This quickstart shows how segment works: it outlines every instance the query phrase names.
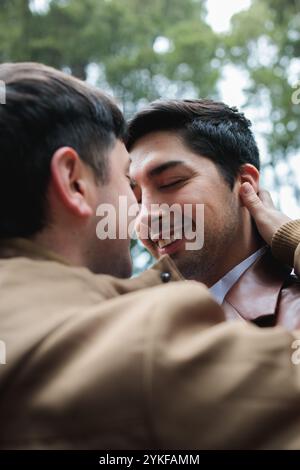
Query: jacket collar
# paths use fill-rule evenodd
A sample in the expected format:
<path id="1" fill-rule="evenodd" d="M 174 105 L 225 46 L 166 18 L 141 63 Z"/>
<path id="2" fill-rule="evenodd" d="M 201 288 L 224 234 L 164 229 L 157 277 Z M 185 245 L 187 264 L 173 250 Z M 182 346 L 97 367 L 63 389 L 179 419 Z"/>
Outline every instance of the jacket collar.
<path id="1" fill-rule="evenodd" d="M 124 279 L 115 278 L 114 276 L 105 276 L 108 278 L 118 287 L 119 293 L 129 292 L 144 288 L 155 286 L 167 282 L 180 281 L 185 280 L 173 261 L 168 255 L 164 255 L 151 267 L 136 277 L 132 278 Z M 51 261 L 57 262 L 68 266 L 73 267 L 68 261 L 51 251 L 45 249 L 39 245 L 27 239 L 18 238 L 0 240 L 0 259 L 23 257 L 31 259 Z M 99 275 L 104 278 L 105 275 Z"/>
<path id="2" fill-rule="evenodd" d="M 62 257 L 51 251 L 46 249 L 39 245 L 27 239 L 23 238 L 13 238 L 9 239 L 4 239 L 0 240 L 0 259 L 20 257 L 26 257 L 32 259 L 36 259 L 54 261 L 67 265 L 70 265 L 70 263 Z"/>
<path id="3" fill-rule="evenodd" d="M 228 315 L 232 318 L 234 311 L 237 317 L 241 317 L 246 320 L 255 320 L 261 317 L 269 317 L 275 314 L 280 292 L 292 269 L 282 265 L 273 258 L 269 249 L 250 266 L 228 292 L 222 305 L 225 310 L 231 314 Z"/>

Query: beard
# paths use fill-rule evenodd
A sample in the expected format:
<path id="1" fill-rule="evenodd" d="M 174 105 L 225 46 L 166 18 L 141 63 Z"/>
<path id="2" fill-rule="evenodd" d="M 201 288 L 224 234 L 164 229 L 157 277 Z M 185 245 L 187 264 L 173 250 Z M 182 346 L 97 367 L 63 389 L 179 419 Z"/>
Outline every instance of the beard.
<path id="1" fill-rule="evenodd" d="M 239 224 L 239 219 L 238 208 L 231 206 L 222 217 L 222 220 L 212 220 L 211 224 L 205 222 L 204 233 L 204 243 L 202 248 L 198 250 L 186 250 L 172 254 L 171 257 L 179 270 L 184 277 L 189 280 L 195 280 L 203 283 L 210 287 L 216 282 L 225 274 L 222 270 L 222 266 L 226 266 L 226 260 L 231 256 L 234 249 L 233 241 L 238 238 Z"/>

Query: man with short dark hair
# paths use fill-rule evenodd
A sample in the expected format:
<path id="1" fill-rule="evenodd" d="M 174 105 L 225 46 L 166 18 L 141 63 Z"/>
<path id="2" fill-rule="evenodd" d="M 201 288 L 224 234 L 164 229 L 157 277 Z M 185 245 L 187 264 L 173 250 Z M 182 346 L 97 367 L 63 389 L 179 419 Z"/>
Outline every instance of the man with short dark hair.
<path id="1" fill-rule="evenodd" d="M 145 226 L 150 219 L 155 219 L 156 204 L 184 206 L 190 204 L 194 207 L 192 221 L 196 227 L 196 205 L 204 204 L 204 246 L 197 250 L 186 250 L 187 240 L 184 236 L 177 238 L 175 227 L 170 237 L 164 237 L 162 233 L 143 237 L 143 243 L 157 259 L 164 254 L 169 254 L 185 278 L 200 281 L 207 285 L 218 302 L 223 305 L 228 318 L 252 320 L 261 325 L 270 326 L 280 322 L 290 328 L 300 325 L 300 312 L 298 308 L 299 282 L 290 275 L 291 268 L 283 266 L 273 258 L 259 235 L 248 211 L 242 204 L 240 192 L 243 185 L 250 184 L 257 194 L 259 190 L 259 173 L 260 165 L 258 149 L 250 128 L 252 124 L 235 108 L 231 108 L 223 103 L 207 100 L 161 100 L 153 103 L 138 113 L 130 122 L 127 146 L 131 155 L 131 175 L 135 185 L 135 193 L 142 207 L 136 227 Z"/>
<path id="2" fill-rule="evenodd" d="M 112 245 L 109 240 L 101 240 L 101 250 L 99 250 L 99 240 L 96 235 L 96 209 L 100 202 L 118 206 L 118 195 L 124 195 L 130 203 L 135 203 L 128 176 L 128 155 L 123 142 L 126 134 L 126 125 L 121 112 L 113 101 L 97 89 L 89 87 L 79 80 L 43 65 L 27 63 L 1 65 L 0 77 L 6 84 L 6 104 L 0 107 L 0 136 L 1 148 L 0 171 L 1 175 L 0 196 L 1 206 L 0 239 L 22 238 L 31 239 L 43 247 L 52 250 L 55 244 L 55 252 L 75 264 L 86 266 L 93 272 L 111 273 L 111 257 L 119 257 L 114 272 L 118 277 L 128 277 L 131 273 L 130 244 L 128 239 L 117 240 Z"/>

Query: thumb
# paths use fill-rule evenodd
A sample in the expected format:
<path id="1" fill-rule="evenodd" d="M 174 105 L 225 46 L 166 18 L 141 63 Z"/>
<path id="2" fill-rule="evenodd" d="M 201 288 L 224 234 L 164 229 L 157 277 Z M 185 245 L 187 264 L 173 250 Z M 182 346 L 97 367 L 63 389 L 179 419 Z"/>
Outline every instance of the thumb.
<path id="1" fill-rule="evenodd" d="M 264 206 L 260 198 L 259 198 L 251 184 L 247 182 L 246 182 L 241 185 L 240 194 L 240 196 L 244 205 L 249 211 L 251 215 L 255 218 L 260 215 L 261 211 L 265 210 L 264 209 Z"/>

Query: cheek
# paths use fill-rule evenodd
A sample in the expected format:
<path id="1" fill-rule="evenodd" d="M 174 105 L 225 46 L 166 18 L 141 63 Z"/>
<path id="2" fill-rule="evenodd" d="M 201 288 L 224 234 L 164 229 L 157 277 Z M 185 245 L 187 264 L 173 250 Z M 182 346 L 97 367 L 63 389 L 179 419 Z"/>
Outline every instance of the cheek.
<path id="1" fill-rule="evenodd" d="M 199 191 L 199 187 L 196 186 L 198 185 L 193 185 L 189 184 L 185 186 L 184 186 L 177 192 L 176 196 L 178 200 L 178 202 L 181 202 L 185 204 L 190 203 L 201 203 L 202 201 L 201 202 L 202 191 Z"/>
<path id="2" fill-rule="evenodd" d="M 204 212 L 204 216 L 205 226 L 206 230 L 216 234 L 221 232 L 229 227 L 234 227 L 238 222 L 240 212 L 238 203 L 233 195 L 223 194 L 223 196 L 219 198 L 213 198 L 205 204 Z"/>
<path id="3" fill-rule="evenodd" d="M 129 185 L 128 184 L 127 192 L 128 206 L 134 205 L 135 207 L 138 204 L 137 199 L 133 191 Z"/>
<path id="4" fill-rule="evenodd" d="M 122 209 L 126 201 L 127 208 L 128 206 L 129 208 L 132 204 L 136 204 L 136 199 L 133 192 L 127 179 L 121 176 L 118 181 L 112 181 L 112 185 L 106 188 L 106 192 L 105 196 L 107 201 L 115 206 L 117 211 L 120 203 L 121 203 Z"/>
<path id="5" fill-rule="evenodd" d="M 208 204 L 214 201 L 222 200 L 222 196 L 219 187 L 207 180 L 203 178 L 201 179 L 195 179 L 181 188 L 175 193 L 176 199 L 183 204 L 188 204 L 186 203 L 195 204 Z"/>

